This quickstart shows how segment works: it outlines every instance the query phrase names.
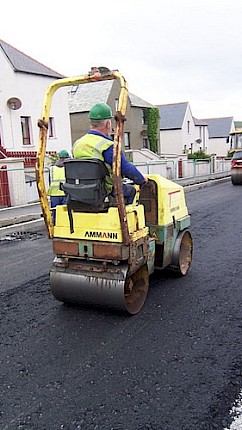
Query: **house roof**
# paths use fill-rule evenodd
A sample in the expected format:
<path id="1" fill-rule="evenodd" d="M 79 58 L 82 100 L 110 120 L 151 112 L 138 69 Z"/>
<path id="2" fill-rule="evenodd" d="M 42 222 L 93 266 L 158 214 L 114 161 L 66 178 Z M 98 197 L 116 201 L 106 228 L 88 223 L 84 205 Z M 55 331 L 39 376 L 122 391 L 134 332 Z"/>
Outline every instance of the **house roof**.
<path id="1" fill-rule="evenodd" d="M 195 126 L 206 126 L 208 125 L 206 121 L 207 120 L 196 119 L 198 118 L 193 117 Z"/>
<path id="2" fill-rule="evenodd" d="M 168 129 L 181 129 L 183 124 L 184 119 L 189 103 L 187 102 L 181 102 L 181 103 L 158 105 L 160 117 L 160 129 Z"/>
<path id="3" fill-rule="evenodd" d="M 112 79 L 107 81 L 102 81 L 82 84 L 77 87 L 73 87 L 69 92 L 69 113 L 88 112 L 95 103 L 107 103 L 109 95 L 113 85 L 114 81 Z M 131 106 L 136 107 L 152 107 L 154 106 L 138 97 L 130 93 L 129 92 L 129 97 Z"/>
<path id="4" fill-rule="evenodd" d="M 18 50 L 2 40 L 0 40 L 0 47 L 9 61 L 15 72 L 20 72 L 45 76 L 56 78 L 61 78 L 64 76 L 60 74 L 47 67 Z"/>
<path id="5" fill-rule="evenodd" d="M 208 130 L 209 138 L 220 138 L 229 136 L 232 127 L 233 121 L 233 117 L 224 117 L 222 118 L 211 118 L 201 120 L 204 121 L 208 124 Z"/>
<path id="6" fill-rule="evenodd" d="M 93 104 L 98 103 L 106 103 L 114 81 L 109 81 L 91 82 L 93 83 L 82 84 L 75 87 L 69 91 L 69 113 L 84 112 L 88 112 L 91 108 Z"/>
<path id="7" fill-rule="evenodd" d="M 129 92 L 129 97 L 131 105 L 131 106 L 135 107 L 146 108 L 144 107 L 151 108 L 155 106 L 147 102 L 135 95 Z"/>

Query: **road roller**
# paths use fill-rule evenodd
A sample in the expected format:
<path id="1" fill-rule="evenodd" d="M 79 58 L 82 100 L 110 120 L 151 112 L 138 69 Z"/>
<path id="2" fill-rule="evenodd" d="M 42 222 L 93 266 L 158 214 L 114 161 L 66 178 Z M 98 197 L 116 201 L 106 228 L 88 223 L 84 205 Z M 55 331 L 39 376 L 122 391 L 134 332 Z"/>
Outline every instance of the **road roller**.
<path id="1" fill-rule="evenodd" d="M 242 185 L 242 148 L 238 149 L 236 149 L 233 154 L 233 156 L 231 162 L 231 180 L 233 185 Z"/>
<path id="2" fill-rule="evenodd" d="M 133 203 L 126 205 L 123 194 L 123 179 L 120 171 L 122 143 L 128 94 L 127 80 L 117 71 L 111 71 L 104 68 L 78 77 L 65 78 L 55 81 L 47 88 L 42 109 L 42 116 L 38 122 L 40 129 L 36 168 L 37 185 L 46 228 L 53 245 L 53 261 L 50 271 L 50 289 L 57 300 L 66 303 L 112 308 L 130 315 L 136 314 L 142 309 L 147 297 L 150 276 L 155 271 L 169 269 L 184 277 L 191 266 L 193 246 L 192 237 L 189 230 L 190 220 L 183 187 L 159 175 L 153 174 L 147 175 L 148 181 L 141 186 L 136 186 L 136 194 Z M 56 218 L 54 226 L 46 193 L 44 177 L 44 163 L 49 116 L 52 97 L 56 90 L 61 87 L 106 80 L 117 79 L 120 83 L 120 92 L 115 120 L 114 145 L 112 176 L 115 198 L 110 199 L 105 189 L 105 178 L 108 173 L 105 163 L 96 159 L 70 159 L 65 162 L 65 182 L 61 184 L 61 189 L 65 191 L 67 198 L 67 205 L 56 206 Z"/>

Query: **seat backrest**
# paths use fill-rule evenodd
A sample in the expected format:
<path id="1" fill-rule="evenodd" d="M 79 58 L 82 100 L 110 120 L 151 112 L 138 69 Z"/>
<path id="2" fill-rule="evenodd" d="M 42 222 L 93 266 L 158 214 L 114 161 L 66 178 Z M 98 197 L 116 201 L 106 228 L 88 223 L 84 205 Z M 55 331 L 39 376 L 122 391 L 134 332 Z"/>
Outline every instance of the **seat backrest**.
<path id="1" fill-rule="evenodd" d="M 62 186 L 63 191 L 67 194 L 68 199 L 73 202 L 78 202 L 82 204 L 94 207 L 100 206 L 104 203 L 107 193 L 105 186 L 105 176 L 109 175 L 109 172 L 104 162 L 98 159 L 71 159 L 64 162 L 66 182 Z"/>

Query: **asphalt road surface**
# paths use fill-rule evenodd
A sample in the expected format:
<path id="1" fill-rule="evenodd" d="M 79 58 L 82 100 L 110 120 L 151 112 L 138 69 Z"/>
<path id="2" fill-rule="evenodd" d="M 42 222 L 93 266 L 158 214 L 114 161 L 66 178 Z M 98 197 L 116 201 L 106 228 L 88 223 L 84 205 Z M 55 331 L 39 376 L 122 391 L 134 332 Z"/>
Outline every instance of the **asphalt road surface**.
<path id="1" fill-rule="evenodd" d="M 185 278 L 177 278 L 164 272 L 151 277 L 149 294 L 143 310 L 137 316 L 129 317 L 108 310 L 66 306 L 55 300 L 49 290 L 49 272 L 51 253 L 51 243 L 44 235 L 0 243 L 1 261 L 0 299 L 1 303 L 0 329 L 0 430 L 11 430 L 204 430 L 223 429 L 230 426 L 232 419 L 229 412 L 242 387 L 242 339 L 241 248 L 242 226 L 242 188 L 229 182 L 187 193 L 187 202 L 192 220 L 191 232 L 194 240 L 194 255 L 191 270 Z"/>

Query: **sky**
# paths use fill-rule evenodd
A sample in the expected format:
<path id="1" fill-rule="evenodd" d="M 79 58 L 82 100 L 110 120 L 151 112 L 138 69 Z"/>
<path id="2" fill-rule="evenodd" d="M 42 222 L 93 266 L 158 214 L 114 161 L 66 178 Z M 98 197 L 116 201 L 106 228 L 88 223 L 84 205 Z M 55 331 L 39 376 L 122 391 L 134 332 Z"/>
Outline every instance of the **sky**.
<path id="1" fill-rule="evenodd" d="M 86 74 L 92 66 L 103 66 L 120 71 L 127 81 L 130 92 L 150 103 L 155 105 L 184 102 L 189 102 L 193 116 L 200 119 L 232 116 L 237 121 L 242 120 L 242 0 L 125 0 L 119 1 L 99 0 L 69 0 L 66 4 L 56 0 L 42 0 L 38 2 L 31 0 L 1 0 L 1 15 L 0 38 L 14 47 L 50 68 L 66 76 L 74 76 Z"/>

